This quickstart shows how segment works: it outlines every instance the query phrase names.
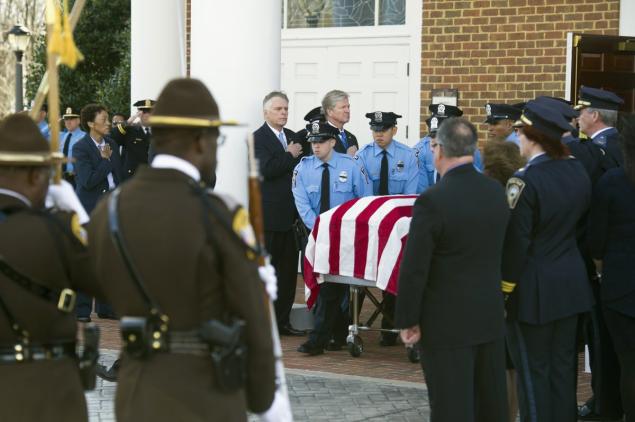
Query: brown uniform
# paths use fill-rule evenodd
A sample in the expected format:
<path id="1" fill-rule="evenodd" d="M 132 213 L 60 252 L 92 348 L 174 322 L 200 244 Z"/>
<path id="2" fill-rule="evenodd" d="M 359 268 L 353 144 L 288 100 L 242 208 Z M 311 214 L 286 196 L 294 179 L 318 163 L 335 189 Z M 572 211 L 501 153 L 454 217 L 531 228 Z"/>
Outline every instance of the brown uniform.
<path id="1" fill-rule="evenodd" d="M 116 415 L 118 421 L 177 421 L 229 421 L 246 420 L 246 409 L 260 413 L 270 406 L 275 391 L 272 341 L 265 307 L 263 283 L 259 279 L 256 264 L 247 258 L 245 249 L 218 221 L 212 214 L 206 216 L 200 197 L 193 191 L 191 178 L 176 170 L 140 167 L 135 177 L 123 185 L 119 199 L 120 229 L 127 243 L 131 258 L 135 264 L 151 297 L 170 318 L 170 330 L 193 330 L 206 320 L 222 317 L 227 312 L 246 321 L 246 341 L 248 349 L 247 378 L 245 389 L 231 394 L 223 394 L 215 388 L 210 358 L 185 354 L 158 353 L 145 360 L 134 359 L 123 353 L 116 396 Z M 90 250 L 94 258 L 99 280 L 108 301 L 119 316 L 147 316 L 148 309 L 112 241 L 108 225 L 108 201 L 102 201 L 94 212 L 89 226 Z M 220 198 L 211 195 L 211 200 L 231 223 L 233 214 Z M 203 218 L 210 218 L 219 243 L 207 240 Z"/>
<path id="2" fill-rule="evenodd" d="M 46 218 L 43 212 L 31 211 L 25 203 L 11 196 L 0 194 L 0 210 L 10 215 L 0 223 L 0 254 L 11 267 L 49 288 L 62 289 L 67 287 L 100 296 L 94 285 L 94 281 L 87 252 L 76 236 L 81 236 L 80 228 L 72 214 L 59 212 Z M 69 356 L 55 360 L 34 361 L 27 363 L 0 363 L 0 421 L 88 421 L 85 399 L 76 361 Z M 33 294 L 0 273 L 0 295 L 18 323 L 29 332 L 31 345 L 43 345 L 65 341 L 72 342 L 76 340 L 77 330 L 74 313 L 63 313 L 53 304 Z M 5 349 L 14 347 L 16 339 L 5 314 L 0 310 L 0 348 Z"/>

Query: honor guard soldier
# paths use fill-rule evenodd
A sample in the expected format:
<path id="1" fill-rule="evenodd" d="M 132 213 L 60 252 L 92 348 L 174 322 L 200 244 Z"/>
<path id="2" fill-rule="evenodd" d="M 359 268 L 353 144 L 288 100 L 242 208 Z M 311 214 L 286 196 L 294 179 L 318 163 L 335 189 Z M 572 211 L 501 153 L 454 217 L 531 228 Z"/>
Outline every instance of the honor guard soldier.
<path id="1" fill-rule="evenodd" d="M 302 220 L 309 230 L 312 230 L 318 215 L 352 199 L 372 195 L 372 189 L 364 171 L 351 156 L 334 151 L 338 140 L 338 130 L 329 124 L 314 121 L 307 126 L 308 138 L 313 150 L 313 156 L 304 157 L 294 170 L 292 188 L 296 206 Z M 316 324 L 307 341 L 298 348 L 299 352 L 314 355 L 322 354 L 327 347 L 340 316 L 339 306 L 345 297 L 347 289 L 343 284 L 325 283 L 320 290 L 318 309 L 315 320 Z"/>
<path id="2" fill-rule="evenodd" d="M 49 185 L 51 166 L 62 158 L 60 153 L 51 154 L 47 142 L 34 122 L 25 113 L 7 116 L 0 124 L 0 421 L 88 421 L 84 390 L 94 388 L 94 370 L 98 355 L 98 331 L 95 325 L 84 325 L 84 353 L 78 358 L 76 345 L 77 327 L 74 315 L 75 291 L 79 289 L 99 296 L 85 246 L 86 238 L 81 223 L 88 219 L 70 185 L 64 181 L 59 185 Z M 48 188 L 48 199 L 56 210 L 43 209 Z"/>
<path id="3" fill-rule="evenodd" d="M 484 123 L 488 123 L 488 134 L 491 140 L 506 141 L 512 142 L 519 146 L 520 144 L 513 125 L 520 117 L 522 109 L 518 108 L 513 105 L 503 104 L 488 103 L 485 105 L 486 119 Z"/>
<path id="4" fill-rule="evenodd" d="M 126 180 L 134 175 L 139 164 L 147 164 L 149 160 L 149 154 L 151 135 L 151 129 L 148 121 L 151 115 L 155 101 L 150 99 L 145 99 L 134 102 L 134 106 L 138 108 L 138 114 L 130 118 L 127 125 L 120 123 L 116 125 L 113 122 L 113 128 L 110 135 L 122 149 L 123 175 L 124 180 Z"/>
<path id="5" fill-rule="evenodd" d="M 374 141 L 364 146 L 355 156 L 367 173 L 371 182 L 374 195 L 417 194 L 417 189 L 419 172 L 416 154 L 411 148 L 393 139 L 397 131 L 396 121 L 401 116 L 392 112 L 375 111 L 364 115 L 368 118 Z M 395 297 L 390 294 L 383 292 L 384 300 L 384 311 L 389 315 L 394 314 Z M 382 333 L 380 345 L 387 346 L 396 344 L 397 333 Z M 388 322 L 388 318 L 382 318 L 382 328 L 389 329 L 393 328 L 392 324 Z"/>
<path id="6" fill-rule="evenodd" d="M 580 130 L 584 133 L 591 139 L 593 143 L 601 147 L 606 153 L 613 167 L 618 166 L 623 166 L 623 158 L 618 141 L 618 132 L 615 128 L 616 123 L 620 106 L 624 103 L 623 99 L 611 92 L 600 89 L 582 86 L 580 89 L 579 98 L 576 108 L 581 110 L 578 120 Z"/>
<path id="7" fill-rule="evenodd" d="M 159 421 L 194 420 L 246 421 L 246 411 L 263 412 L 269 408 L 274 398 L 275 382 L 271 327 L 265 306 L 264 291 L 255 259 L 254 236 L 245 211 L 230 198 L 218 196 L 206 188 L 214 173 L 220 126 L 236 124 L 220 120 L 218 106 L 207 88 L 197 79 L 174 79 L 164 87 L 150 120 L 157 154 L 149 167 L 141 167 L 136 176 L 116 190 L 95 209 L 89 229 L 91 251 L 100 284 L 121 321 L 123 348 L 118 376 L 115 410 L 117 420 L 122 422 L 146 420 Z M 149 208 L 162 208 L 160 213 L 146 213 Z"/>
<path id="8" fill-rule="evenodd" d="M 63 154 L 68 160 L 62 164 L 62 177 L 67 181 L 75 188 L 75 175 L 72 160 L 72 149 L 76 142 L 83 138 L 86 134 L 80 127 L 80 116 L 77 110 L 76 110 L 71 107 L 67 107 L 62 117 L 65 127 L 65 131 L 60 134 L 60 140 L 59 145 Z"/>
<path id="9" fill-rule="evenodd" d="M 520 411 L 522 421 L 556 422 L 576 420 L 575 370 L 576 354 L 575 341 L 579 314 L 590 311 L 593 300 L 584 263 L 577 245 L 576 230 L 581 220 L 586 217 L 591 197 L 591 183 L 585 170 L 578 160 L 571 158 L 561 139 L 563 134 L 573 129 L 557 110 L 536 101 L 530 101 L 526 106 L 520 119 L 519 135 L 521 155 L 529 160 L 526 167 L 518 171 L 507 183 L 507 195 L 511 216 L 507 229 L 502 265 L 503 289 L 506 296 L 509 350 L 519 377 Z"/>
<path id="10" fill-rule="evenodd" d="M 295 140 L 302 145 L 303 151 L 303 156 L 307 156 L 312 155 L 313 151 L 311 145 L 307 140 L 308 135 L 309 131 L 305 128 L 295 133 Z M 304 119 L 307 123 L 307 126 L 314 121 L 317 121 L 321 123 L 325 122 L 325 116 L 321 106 L 318 106 L 309 111 L 304 117 Z"/>

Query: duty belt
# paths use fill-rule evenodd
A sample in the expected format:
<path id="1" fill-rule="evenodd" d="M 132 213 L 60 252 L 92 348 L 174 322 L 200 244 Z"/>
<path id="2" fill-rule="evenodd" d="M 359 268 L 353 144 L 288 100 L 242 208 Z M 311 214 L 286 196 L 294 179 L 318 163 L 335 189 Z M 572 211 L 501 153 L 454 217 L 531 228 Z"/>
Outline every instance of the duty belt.
<path id="1" fill-rule="evenodd" d="M 167 350 L 156 350 L 159 352 L 179 354 L 184 354 L 204 357 L 208 357 L 210 353 L 210 346 L 199 337 L 199 330 L 190 330 L 188 331 L 169 331 L 169 339 L 167 342 Z M 130 340 L 124 337 L 124 343 Z"/>
<path id="2" fill-rule="evenodd" d="M 34 361 L 57 360 L 68 357 L 72 358 L 76 358 L 76 346 L 75 342 L 66 342 L 64 343 L 45 345 L 32 345 L 16 344 L 12 347 L 0 347 L 0 364 L 22 363 Z"/>

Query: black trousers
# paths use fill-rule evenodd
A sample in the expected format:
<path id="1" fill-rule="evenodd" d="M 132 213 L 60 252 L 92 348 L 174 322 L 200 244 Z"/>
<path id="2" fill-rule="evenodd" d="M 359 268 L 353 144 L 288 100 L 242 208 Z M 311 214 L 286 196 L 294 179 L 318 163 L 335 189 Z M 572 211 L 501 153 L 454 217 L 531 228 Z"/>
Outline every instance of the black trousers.
<path id="1" fill-rule="evenodd" d="M 623 407 L 626 415 L 625 422 L 635 422 L 635 318 L 629 316 L 618 312 L 607 307 L 603 307 L 603 312 L 606 324 L 619 361 L 620 369 L 620 382 L 619 384 Z"/>
<path id="2" fill-rule="evenodd" d="M 424 369 L 431 409 L 431 422 L 507 422 L 507 411 L 504 338 L 487 343 L 453 349 L 421 347 L 421 364 Z"/>
<path id="3" fill-rule="evenodd" d="M 521 422 L 577 422 L 576 375 L 576 332 L 578 315 L 576 315 L 540 325 L 535 325 L 508 321 L 507 339 L 511 356 L 518 375 L 519 402 Z"/>
<path id="4" fill-rule="evenodd" d="M 326 346 L 333 336 L 339 342 L 345 341 L 345 334 L 342 339 L 342 331 L 341 322 L 344 317 L 342 309 L 342 303 L 346 296 L 346 293 L 349 287 L 347 285 L 329 282 L 321 284 L 315 318 L 315 326 L 309 336 L 309 341 L 314 344 L 322 346 Z"/>
<path id="5" fill-rule="evenodd" d="M 265 231 L 265 245 L 271 257 L 271 263 L 275 269 L 278 282 L 278 296 L 274 304 L 277 322 L 279 326 L 284 326 L 289 324 L 289 314 L 293 304 L 295 296 L 297 279 L 298 257 L 298 251 L 293 230 L 291 229 L 285 231 Z"/>

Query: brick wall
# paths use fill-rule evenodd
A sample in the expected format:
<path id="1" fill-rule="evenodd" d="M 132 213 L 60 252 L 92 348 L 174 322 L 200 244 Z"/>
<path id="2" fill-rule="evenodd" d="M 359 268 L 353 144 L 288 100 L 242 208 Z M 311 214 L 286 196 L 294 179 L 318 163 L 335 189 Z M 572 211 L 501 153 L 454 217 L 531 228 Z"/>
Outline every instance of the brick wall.
<path id="1" fill-rule="evenodd" d="M 481 142 L 485 140 L 484 105 L 487 101 L 513 103 L 528 100 L 540 95 L 564 96 L 566 72 L 566 32 L 573 32 L 618 35 L 619 23 L 619 0 L 483 0 L 463 1 L 441 0 L 423 0 L 421 111 L 421 134 L 427 131 L 425 120 L 429 115 L 427 107 L 430 102 L 430 91 L 434 88 L 459 88 L 459 105 L 469 120 L 479 124 Z"/>

